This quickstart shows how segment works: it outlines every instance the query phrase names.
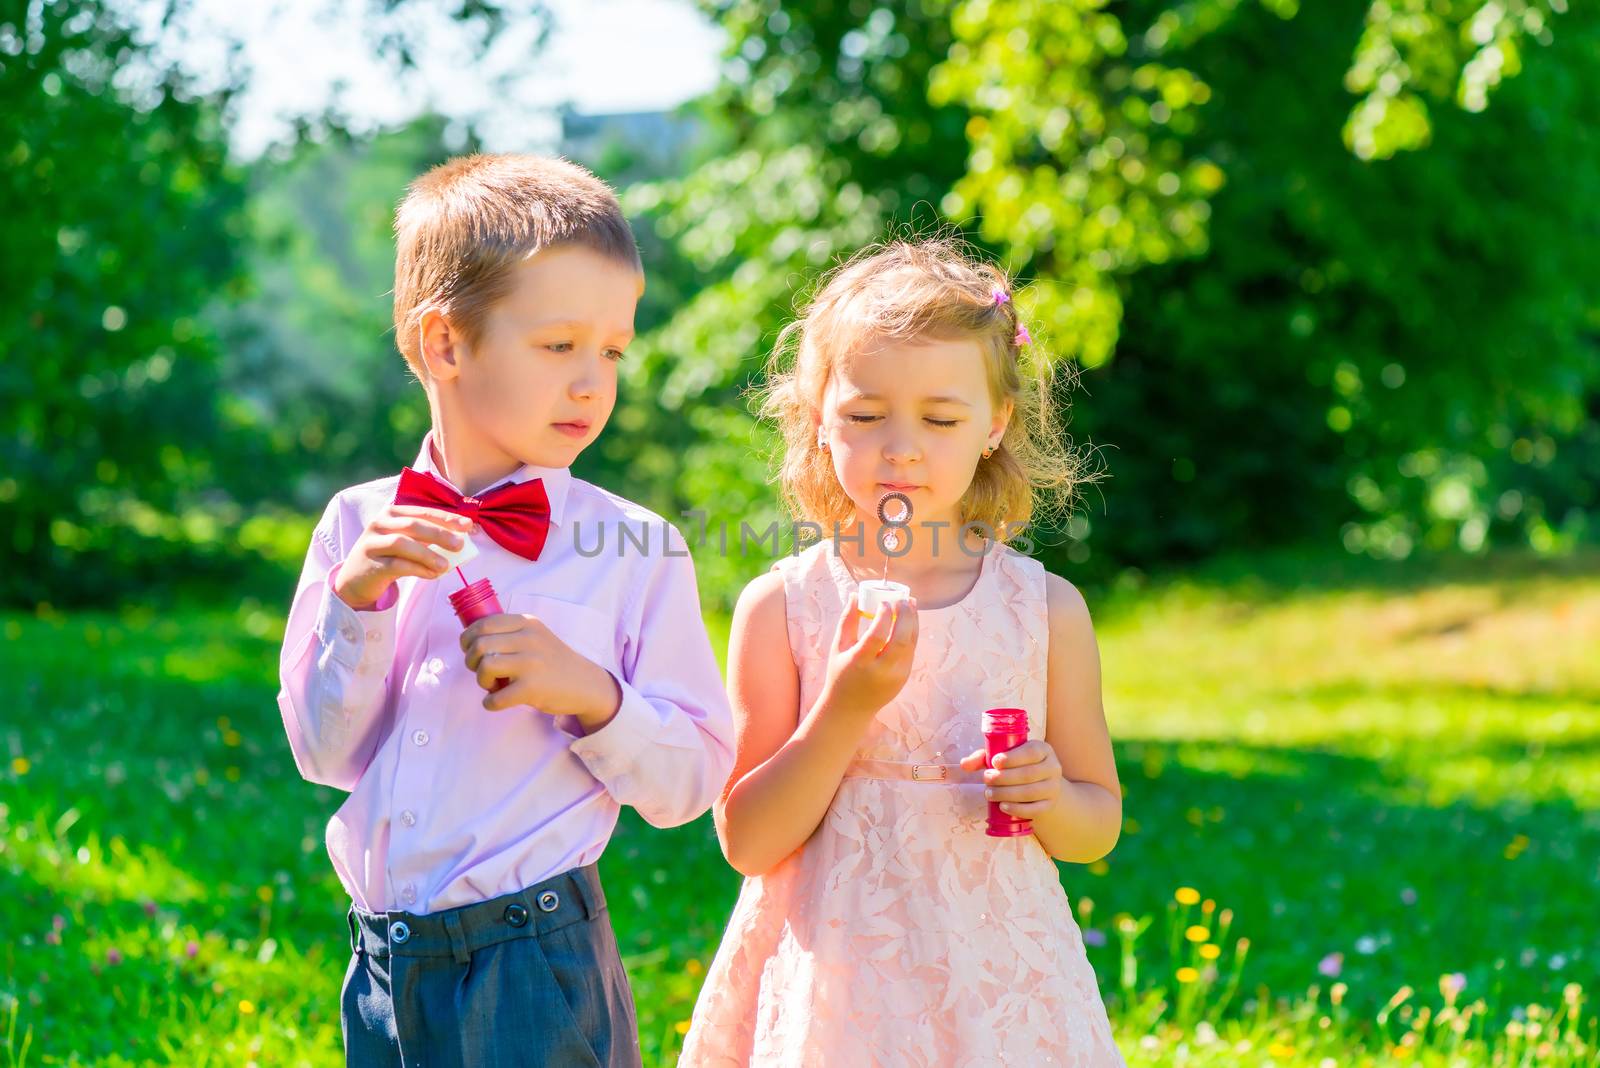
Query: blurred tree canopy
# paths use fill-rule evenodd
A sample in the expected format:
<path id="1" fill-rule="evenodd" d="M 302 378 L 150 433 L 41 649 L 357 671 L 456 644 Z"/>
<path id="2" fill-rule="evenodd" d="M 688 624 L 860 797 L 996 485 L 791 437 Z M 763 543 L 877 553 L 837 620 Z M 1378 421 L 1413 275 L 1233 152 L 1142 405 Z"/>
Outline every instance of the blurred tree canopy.
<path id="1" fill-rule="evenodd" d="M 1018 298 L 1037 339 L 1083 386 L 1071 394 L 1074 437 L 1099 449 L 1108 473 L 1061 535 L 1038 538 L 1051 566 L 1107 570 L 1312 538 L 1379 555 L 1520 541 L 1550 552 L 1592 535 L 1599 461 L 1600 149 L 1589 115 L 1600 94 L 1600 21 L 1560 0 L 1348 0 L 1300 8 L 1294 0 L 911 0 L 904 4 L 714 0 L 700 4 L 729 34 L 722 84 L 684 110 L 708 132 L 679 173 L 625 187 L 650 279 L 613 424 L 578 470 L 679 520 L 691 508 L 738 534 L 780 519 L 766 460 L 772 441 L 747 404 L 772 338 L 829 263 L 872 240 L 957 226 L 1028 285 Z M 248 165 L 227 160 L 230 85 L 203 92 L 159 64 L 102 1 L 65 0 L 0 21 L 0 149 L 12 234 L 0 313 L 0 503 L 11 548 L 0 599 L 24 603 L 108 597 L 185 574 L 237 574 L 243 561 L 298 559 L 305 520 L 336 487 L 409 461 L 427 414 L 388 337 L 391 208 L 412 175 L 476 142 L 429 118 L 378 136 L 353 136 L 329 115 L 305 123 L 299 144 Z M 486 43 L 509 18 L 545 18 L 541 4 L 471 1 L 450 8 Z M 729 600 L 761 561 L 698 553 L 706 587 Z M 407 63 L 413 45 L 386 29 L 370 44 Z"/>
<path id="2" fill-rule="evenodd" d="M 228 159 L 229 108 L 246 83 L 238 70 L 203 88 L 136 31 L 133 8 L 105 0 L 54 0 L 0 16 L 0 206 L 8 216 L 8 255 L 0 266 L 0 339 L 9 357 L 0 367 L 0 501 L 9 566 L 0 573 L 0 603 L 94 601 L 178 581 L 233 576 L 262 559 L 281 564 L 304 551 L 301 512 L 321 506 L 309 499 L 355 470 L 388 463 L 399 439 L 414 443 L 426 416 L 394 370 L 384 294 L 393 282 L 390 222 L 395 198 L 414 174 L 448 155 L 441 123 L 430 121 L 357 145 L 330 101 L 327 114 L 298 117 L 299 139 L 284 152 L 246 165 Z M 510 15 L 544 22 L 541 4 L 460 1 L 441 16 L 481 49 Z M 402 71 L 416 60 L 402 0 L 392 0 L 369 18 L 370 48 Z M 170 28 L 189 8 L 183 0 L 162 0 L 160 25 Z"/>
<path id="3" fill-rule="evenodd" d="M 1300 11 L 1292 0 L 1112 4 L 1038 0 L 792 5 L 746 0 L 705 5 L 730 32 L 726 82 L 709 104 L 725 147 L 686 178 L 633 190 L 627 201 L 667 237 L 704 286 L 643 343 L 648 371 L 630 405 L 638 428 L 679 427 L 678 500 L 747 507 L 749 451 L 771 443 L 743 414 L 741 389 L 759 377 L 763 346 L 827 261 L 885 233 L 925 231 L 932 204 L 1032 285 L 1021 302 L 1044 345 L 1082 371 L 1072 427 L 1081 440 L 1103 445 L 1110 477 L 1046 554 L 1061 563 L 1145 564 L 1340 532 L 1348 549 L 1384 554 L 1521 539 L 1548 551 L 1585 534 L 1599 456 L 1596 418 L 1600 149 L 1584 114 L 1600 93 L 1600 33 L 1592 13 L 1560 13 L 1561 4 L 1339 3 Z"/>
<path id="4" fill-rule="evenodd" d="M 0 367 L 0 495 L 10 565 L 0 572 L 0 597 L 32 601 L 60 588 L 84 593 L 112 588 L 142 557 L 136 546 L 187 543 L 210 520 L 201 512 L 178 514 L 185 493 L 211 479 L 206 446 L 216 441 L 216 347 L 200 316 L 207 303 L 234 299 L 241 293 L 240 243 L 245 176 L 226 161 L 220 99 L 193 98 L 176 73 L 135 66 L 140 47 L 122 22 L 96 3 L 29 4 L 25 16 L 0 23 L 0 151 L 6 163 L 0 182 L 0 206 L 8 221 L 8 254 L 0 264 L 0 344 L 8 355 Z"/>

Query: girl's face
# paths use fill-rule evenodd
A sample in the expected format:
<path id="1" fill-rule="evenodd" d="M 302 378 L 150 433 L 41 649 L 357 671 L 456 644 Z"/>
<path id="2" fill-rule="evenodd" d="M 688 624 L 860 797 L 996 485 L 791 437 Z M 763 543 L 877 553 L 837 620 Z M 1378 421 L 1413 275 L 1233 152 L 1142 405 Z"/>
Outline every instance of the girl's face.
<path id="1" fill-rule="evenodd" d="M 948 521 L 952 534 L 959 519 L 959 502 L 969 487 L 984 450 L 998 444 L 1011 413 L 1010 401 L 997 408 L 989 390 L 984 354 L 973 339 L 921 340 L 888 343 L 872 352 L 847 357 L 836 366 L 824 394 L 819 431 L 828 444 L 837 478 L 869 527 L 875 523 L 878 504 L 887 493 L 901 492 L 913 503 L 913 540 L 924 521 Z"/>

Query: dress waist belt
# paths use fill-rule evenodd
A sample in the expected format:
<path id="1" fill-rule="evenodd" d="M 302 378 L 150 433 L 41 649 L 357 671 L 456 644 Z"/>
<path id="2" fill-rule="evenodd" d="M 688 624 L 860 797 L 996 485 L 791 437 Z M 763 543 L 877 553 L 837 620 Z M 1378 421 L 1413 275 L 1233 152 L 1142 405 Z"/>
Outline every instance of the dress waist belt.
<path id="1" fill-rule="evenodd" d="M 857 759 L 851 762 L 844 774 L 844 778 L 867 778 L 949 784 L 982 784 L 982 770 L 968 771 L 955 764 L 899 762 L 882 760 Z"/>

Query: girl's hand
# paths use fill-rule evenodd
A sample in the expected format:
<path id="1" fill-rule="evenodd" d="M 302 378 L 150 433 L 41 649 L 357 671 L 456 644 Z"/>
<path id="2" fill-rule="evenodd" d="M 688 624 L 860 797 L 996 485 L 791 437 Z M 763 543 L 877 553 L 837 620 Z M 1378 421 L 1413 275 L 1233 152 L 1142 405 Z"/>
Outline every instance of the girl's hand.
<path id="1" fill-rule="evenodd" d="M 831 647 L 824 690 L 830 697 L 830 703 L 870 719 L 898 694 L 908 680 L 918 635 L 918 619 L 914 597 L 881 608 L 865 631 L 860 629 L 859 597 L 856 593 L 844 607 Z"/>
<path id="2" fill-rule="evenodd" d="M 1031 819 L 1049 812 L 1060 803 L 1063 789 L 1062 767 L 1052 747 L 1044 740 L 1030 740 L 1019 746 L 995 756 L 992 769 L 983 771 L 987 798 L 1001 803 L 1002 811 L 1015 817 Z M 961 762 L 962 769 L 973 771 L 984 767 L 985 750 L 980 749 L 964 758 Z"/>
<path id="3" fill-rule="evenodd" d="M 345 603 L 358 610 L 369 610 L 379 602 L 398 578 L 409 575 L 432 580 L 445 573 L 450 564 L 431 547 L 440 546 L 451 552 L 461 548 L 474 524 L 470 518 L 440 509 L 388 504 L 366 527 L 339 568 L 333 590 Z"/>

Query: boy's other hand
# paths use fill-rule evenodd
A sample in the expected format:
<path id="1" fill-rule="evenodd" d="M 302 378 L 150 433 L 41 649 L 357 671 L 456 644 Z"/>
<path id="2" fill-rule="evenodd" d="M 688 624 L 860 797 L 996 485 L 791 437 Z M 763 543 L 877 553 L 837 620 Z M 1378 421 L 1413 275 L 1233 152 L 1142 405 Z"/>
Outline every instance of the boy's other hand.
<path id="1" fill-rule="evenodd" d="M 549 715 L 574 715 L 589 733 L 611 721 L 621 703 L 621 690 L 611 673 L 565 644 L 540 618 L 530 615 L 505 613 L 488 616 L 473 623 L 462 632 L 460 642 L 466 656 L 466 667 L 475 673 L 478 684 L 488 692 L 482 706 L 493 712 L 525 704 Z M 496 679 L 509 678 L 509 684 L 498 690 L 493 689 Z"/>
<path id="2" fill-rule="evenodd" d="M 358 610 L 370 610 L 380 601 L 398 578 L 409 575 L 429 579 L 437 578 L 448 570 L 450 564 L 431 547 L 436 545 L 452 551 L 460 548 L 473 527 L 473 521 L 468 517 L 439 509 L 389 504 L 369 523 L 340 567 L 334 583 L 334 592 L 349 606 Z"/>

